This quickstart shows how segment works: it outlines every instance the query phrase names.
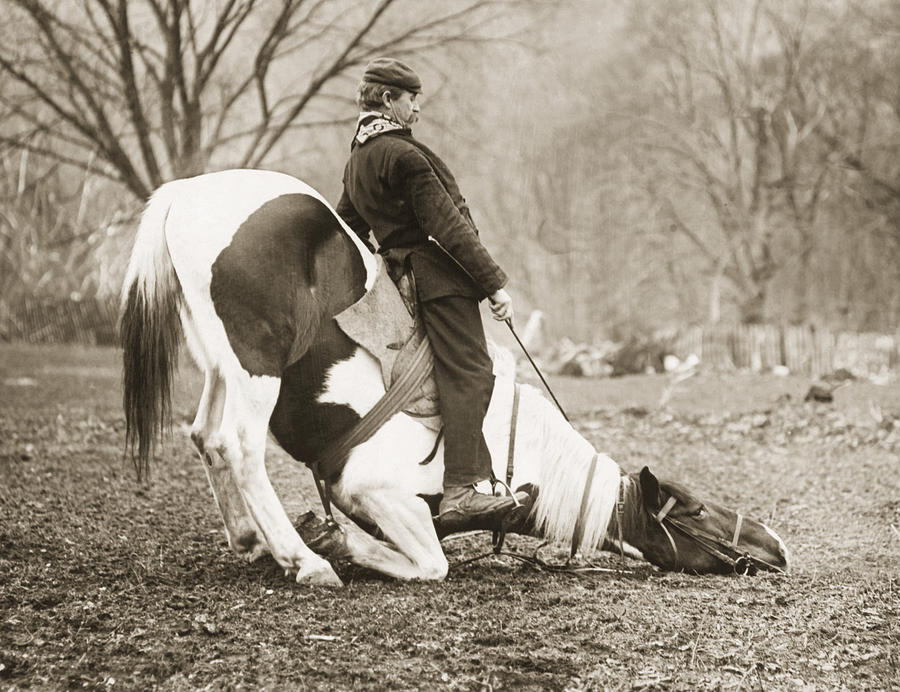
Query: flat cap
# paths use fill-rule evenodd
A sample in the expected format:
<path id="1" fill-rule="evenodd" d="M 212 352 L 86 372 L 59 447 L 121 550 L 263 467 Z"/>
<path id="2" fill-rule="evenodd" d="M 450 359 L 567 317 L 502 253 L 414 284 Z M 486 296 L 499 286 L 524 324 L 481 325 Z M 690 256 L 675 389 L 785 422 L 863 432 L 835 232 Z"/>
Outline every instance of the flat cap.
<path id="1" fill-rule="evenodd" d="M 393 58 L 382 57 L 371 60 L 366 67 L 363 77 L 363 81 L 370 82 L 375 82 L 404 89 L 416 93 L 421 92 L 422 86 L 419 76 L 407 65 L 401 61 Z"/>

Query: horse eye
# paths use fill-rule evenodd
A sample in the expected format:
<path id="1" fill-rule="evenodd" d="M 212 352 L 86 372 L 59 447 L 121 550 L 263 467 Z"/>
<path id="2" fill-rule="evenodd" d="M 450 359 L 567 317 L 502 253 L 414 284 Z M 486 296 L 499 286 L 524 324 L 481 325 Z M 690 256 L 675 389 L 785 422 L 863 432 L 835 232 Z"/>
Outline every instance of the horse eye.
<path id="1" fill-rule="evenodd" d="M 696 511 L 692 512 L 690 516 L 696 518 L 702 518 L 706 516 L 708 510 L 702 504 Z"/>

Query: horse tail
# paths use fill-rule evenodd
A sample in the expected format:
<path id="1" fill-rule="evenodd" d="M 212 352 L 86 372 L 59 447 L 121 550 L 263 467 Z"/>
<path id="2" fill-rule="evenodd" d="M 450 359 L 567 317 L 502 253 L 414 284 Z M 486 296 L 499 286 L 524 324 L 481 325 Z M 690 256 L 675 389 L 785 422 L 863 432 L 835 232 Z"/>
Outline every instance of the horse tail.
<path id="1" fill-rule="evenodd" d="M 184 297 L 167 246 L 165 228 L 167 217 L 179 186 L 177 181 L 162 186 L 153 194 L 142 215 L 122 290 L 119 325 L 119 338 L 123 353 L 123 402 L 126 426 L 126 453 L 132 460 L 139 480 L 147 476 L 155 442 L 171 422 L 171 392 L 181 339 L 180 310 Z"/>

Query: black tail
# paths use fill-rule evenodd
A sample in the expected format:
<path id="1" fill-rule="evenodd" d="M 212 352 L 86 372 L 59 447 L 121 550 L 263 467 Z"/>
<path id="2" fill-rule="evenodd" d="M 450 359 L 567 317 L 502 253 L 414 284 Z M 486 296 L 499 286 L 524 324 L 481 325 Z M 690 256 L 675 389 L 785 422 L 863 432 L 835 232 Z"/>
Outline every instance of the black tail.
<path id="1" fill-rule="evenodd" d="M 148 476 L 150 461 L 156 441 L 171 422 L 171 393 L 181 339 L 180 308 L 183 297 L 166 245 L 164 229 L 171 198 L 171 184 L 159 189 L 151 200 L 142 218 L 124 285 L 119 327 L 120 343 L 123 349 L 123 404 L 126 422 L 126 453 L 132 460 L 139 480 Z"/>

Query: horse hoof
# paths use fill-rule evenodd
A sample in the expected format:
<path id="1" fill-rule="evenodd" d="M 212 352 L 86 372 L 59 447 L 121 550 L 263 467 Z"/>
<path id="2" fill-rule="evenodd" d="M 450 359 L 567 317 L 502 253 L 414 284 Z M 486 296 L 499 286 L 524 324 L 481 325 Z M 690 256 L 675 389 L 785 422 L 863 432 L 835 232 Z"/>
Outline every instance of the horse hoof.
<path id="1" fill-rule="evenodd" d="M 239 556 L 245 561 L 249 563 L 253 563 L 264 556 L 270 554 L 270 552 L 265 544 L 259 543 L 251 550 L 246 552 L 238 552 Z"/>
<path id="2" fill-rule="evenodd" d="M 351 554 L 346 542 L 346 534 L 341 526 L 334 522 L 322 521 L 316 518 L 312 512 L 308 512 L 297 520 L 295 528 L 308 547 L 316 553 L 329 559 L 349 559 Z"/>
<path id="3" fill-rule="evenodd" d="M 251 530 L 243 533 L 235 540 L 231 542 L 231 546 L 235 553 L 248 563 L 251 563 L 270 552 L 265 541 L 256 531 Z"/>
<path id="4" fill-rule="evenodd" d="M 329 563 L 322 561 L 322 564 L 318 564 L 308 567 L 303 567 L 297 572 L 296 583 L 333 588 L 342 588 L 344 584 L 334 571 Z"/>

